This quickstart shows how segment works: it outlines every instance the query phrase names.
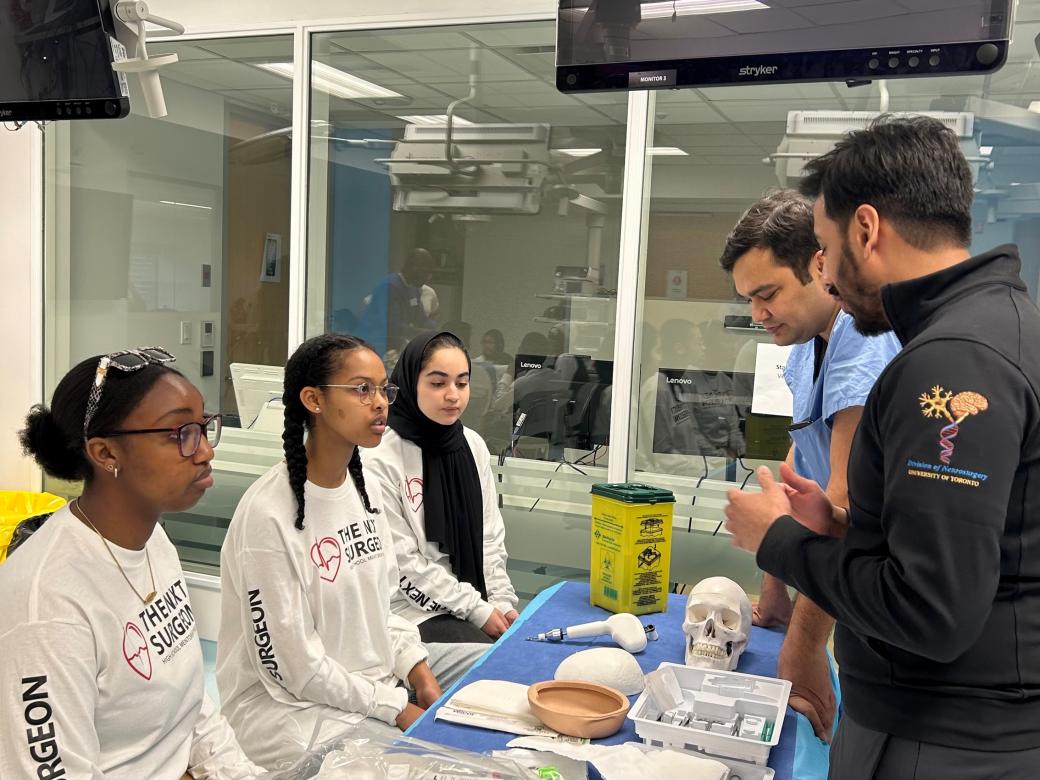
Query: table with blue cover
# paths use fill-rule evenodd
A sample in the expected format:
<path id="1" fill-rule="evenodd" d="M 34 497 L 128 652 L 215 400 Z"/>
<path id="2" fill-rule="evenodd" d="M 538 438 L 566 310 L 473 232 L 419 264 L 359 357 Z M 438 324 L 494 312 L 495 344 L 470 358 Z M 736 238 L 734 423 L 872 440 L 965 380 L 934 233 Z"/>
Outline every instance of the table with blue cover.
<path id="1" fill-rule="evenodd" d="M 525 638 L 551 629 L 605 619 L 610 613 L 589 603 L 588 583 L 563 582 L 546 589 L 532 601 L 505 635 L 471 668 L 469 672 L 408 729 L 407 735 L 433 742 L 480 752 L 503 749 L 516 736 L 435 719 L 436 709 L 460 687 L 480 679 L 494 679 L 529 684 L 551 679 L 559 663 L 574 652 L 593 647 L 616 647 L 609 636 L 567 641 L 561 643 L 529 642 Z M 827 746 L 815 736 L 807 718 L 788 709 L 778 745 L 770 753 L 769 766 L 775 770 L 775 780 L 825 780 L 827 772 Z M 635 656 L 644 672 L 654 671 L 662 661 L 683 663 L 685 638 L 682 627 L 687 596 L 671 595 L 667 612 L 641 616 L 641 621 L 657 626 L 660 639 L 649 642 L 646 649 Z M 775 676 L 777 655 L 784 635 L 779 631 L 753 627 L 750 641 L 736 671 L 765 676 Z M 627 719 L 618 734 L 593 742 L 608 745 L 639 740 L 632 720 Z"/>

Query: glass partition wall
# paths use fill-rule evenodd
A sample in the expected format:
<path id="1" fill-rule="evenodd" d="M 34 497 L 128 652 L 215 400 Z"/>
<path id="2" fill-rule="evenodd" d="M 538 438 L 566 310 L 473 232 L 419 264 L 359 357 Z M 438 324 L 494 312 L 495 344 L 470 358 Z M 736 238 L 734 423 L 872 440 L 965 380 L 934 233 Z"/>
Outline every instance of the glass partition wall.
<path id="1" fill-rule="evenodd" d="M 238 444 L 240 426 L 251 422 L 253 406 L 237 398 L 239 365 L 283 365 L 288 346 L 290 199 L 292 81 L 260 67 L 264 62 L 292 60 L 292 35 L 152 44 L 153 53 L 177 53 L 179 61 L 162 72 L 168 116 L 159 120 L 146 117 L 136 79 L 130 79 L 133 114 L 120 122 L 55 122 L 46 129 L 46 286 L 45 377 L 47 398 L 65 371 L 86 357 L 131 346 L 162 345 L 177 357 L 176 367 L 202 391 L 208 411 L 224 413 L 224 436 L 215 460 L 216 485 L 191 512 L 165 517 L 166 530 L 179 548 L 186 569 L 216 574 L 223 534 L 239 497 L 271 458 Z M 68 496 L 79 494 L 79 485 L 46 480 L 45 489 Z"/>
<path id="2" fill-rule="evenodd" d="M 170 117 L 105 123 L 57 123 L 47 130 L 46 394 L 65 371 L 82 357 L 129 344 L 159 343 L 176 352 L 179 366 L 229 420 L 214 464 L 218 484 L 192 512 L 165 520 L 188 569 L 214 574 L 225 527 L 244 489 L 281 456 L 281 368 L 299 338 L 333 330 L 359 333 L 377 345 L 389 366 L 407 337 L 431 324 L 460 334 L 474 358 L 473 398 L 464 421 L 486 439 L 496 465 L 513 579 L 525 597 L 560 578 L 585 578 L 589 567 L 589 487 L 608 476 L 671 487 L 677 496 L 671 579 L 687 582 L 722 573 L 757 591 L 754 559 L 731 548 L 721 523 L 726 491 L 747 481 L 750 468 L 783 457 L 787 421 L 749 414 L 757 345 L 767 340 L 717 264 L 726 235 L 744 208 L 768 189 L 797 184 L 798 118 L 809 112 L 945 111 L 962 113 L 971 130 L 963 142 L 976 171 L 975 249 L 1015 241 L 1022 249 L 1025 278 L 1034 297 L 1040 284 L 1040 63 L 1034 42 L 1040 32 L 1040 0 L 1020 2 L 1010 62 L 993 76 L 896 81 L 851 89 L 839 84 L 697 89 L 649 94 L 562 95 L 554 89 L 552 21 L 320 32 L 300 28 L 312 55 L 294 85 L 293 35 L 157 43 L 154 50 L 177 52 L 182 61 L 163 73 Z M 638 150 L 627 149 L 630 116 L 649 132 Z M 611 418 L 631 408 L 630 434 L 611 437 Z M 306 89 L 309 114 L 293 118 L 293 88 Z M 398 282 L 416 290 L 414 307 L 389 295 Z M 639 295 L 618 296 L 619 278 L 638 279 Z M 614 391 L 614 375 L 632 371 L 632 389 Z M 627 227 L 639 240 L 622 242 L 622 209 L 631 214 Z M 50 482 L 47 488 L 73 496 L 78 487 Z M 644 203 L 625 202 L 648 180 Z M 305 237 L 306 254 L 293 256 L 297 232 Z"/>
<path id="3" fill-rule="evenodd" d="M 736 296 L 731 282 L 718 263 L 728 234 L 746 207 L 773 188 L 797 186 L 804 161 L 827 150 L 842 132 L 859 128 L 880 112 L 954 112 L 966 133 L 961 145 L 976 172 L 973 251 L 980 252 L 1006 242 L 1018 243 L 1023 257 L 1023 276 L 1036 299 L 1040 266 L 1040 74 L 1035 40 L 1040 32 L 1040 2 L 1021 2 L 1009 64 L 992 76 L 897 80 L 850 88 L 841 83 L 732 87 L 658 92 L 652 106 L 651 186 L 648 193 L 644 276 L 645 292 L 637 319 L 642 343 L 637 356 L 640 386 L 632 463 L 636 479 L 672 488 L 678 494 L 676 532 L 697 537 L 686 563 L 700 577 L 723 575 L 737 579 L 748 592 L 757 592 L 759 576 L 752 557 L 733 550 L 721 526 L 726 491 L 738 484 L 756 485 L 751 469 L 764 463 L 775 468 L 788 452 L 788 418 L 750 412 L 758 346 L 773 340 L 751 321 L 750 305 Z"/>
<path id="4" fill-rule="evenodd" d="M 552 23 L 480 24 L 415 30 L 324 33 L 312 37 L 310 136 L 307 335 L 333 330 L 357 333 L 375 346 L 391 369 L 404 343 L 417 332 L 433 327 L 453 331 L 466 343 L 473 360 L 470 403 L 462 421 L 483 436 L 497 464 L 512 578 L 526 597 L 560 577 L 584 576 L 588 568 L 589 487 L 605 479 L 613 360 L 621 197 L 627 96 L 563 96 L 554 87 Z"/>

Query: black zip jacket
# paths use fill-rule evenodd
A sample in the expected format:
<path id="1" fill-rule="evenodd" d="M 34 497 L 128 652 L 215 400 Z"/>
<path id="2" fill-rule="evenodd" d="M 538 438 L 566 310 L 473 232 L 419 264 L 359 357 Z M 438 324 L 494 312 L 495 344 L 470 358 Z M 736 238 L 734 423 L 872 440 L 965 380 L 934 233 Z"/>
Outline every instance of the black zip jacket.
<path id="1" fill-rule="evenodd" d="M 758 553 L 758 566 L 798 589 L 837 619 L 836 652 L 846 712 L 865 728 L 941 745 L 994 751 L 1040 747 L 1040 313 L 1027 295 L 1016 246 L 1006 245 L 931 275 L 882 288 L 883 305 L 904 348 L 882 373 L 870 395 L 849 458 L 850 527 L 844 540 L 816 535 L 785 515 L 771 527 Z"/>

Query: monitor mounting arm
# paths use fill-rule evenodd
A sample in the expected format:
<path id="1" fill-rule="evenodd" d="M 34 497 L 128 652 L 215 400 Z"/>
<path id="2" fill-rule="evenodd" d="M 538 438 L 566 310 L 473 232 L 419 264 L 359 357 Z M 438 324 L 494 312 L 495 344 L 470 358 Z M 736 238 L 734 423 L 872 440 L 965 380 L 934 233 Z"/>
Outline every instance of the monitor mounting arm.
<path id="1" fill-rule="evenodd" d="M 141 0 L 117 0 L 113 5 L 113 15 L 115 19 L 118 39 L 134 56 L 112 66 L 118 73 L 138 73 L 149 117 L 156 118 L 166 116 L 167 112 L 158 71 L 162 67 L 178 62 L 178 55 L 174 53 L 149 57 L 146 44 L 147 38 L 146 21 L 165 28 L 176 34 L 184 34 L 185 28 L 177 22 L 151 14 L 147 4 Z"/>

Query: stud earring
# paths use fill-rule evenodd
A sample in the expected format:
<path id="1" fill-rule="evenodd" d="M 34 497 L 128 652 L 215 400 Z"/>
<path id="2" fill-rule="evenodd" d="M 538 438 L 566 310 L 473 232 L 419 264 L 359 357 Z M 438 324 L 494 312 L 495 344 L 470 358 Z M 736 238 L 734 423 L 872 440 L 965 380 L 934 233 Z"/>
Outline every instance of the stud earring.
<path id="1" fill-rule="evenodd" d="M 320 413 L 320 407 L 318 407 L 316 406 L 314 410 L 315 413 Z"/>

